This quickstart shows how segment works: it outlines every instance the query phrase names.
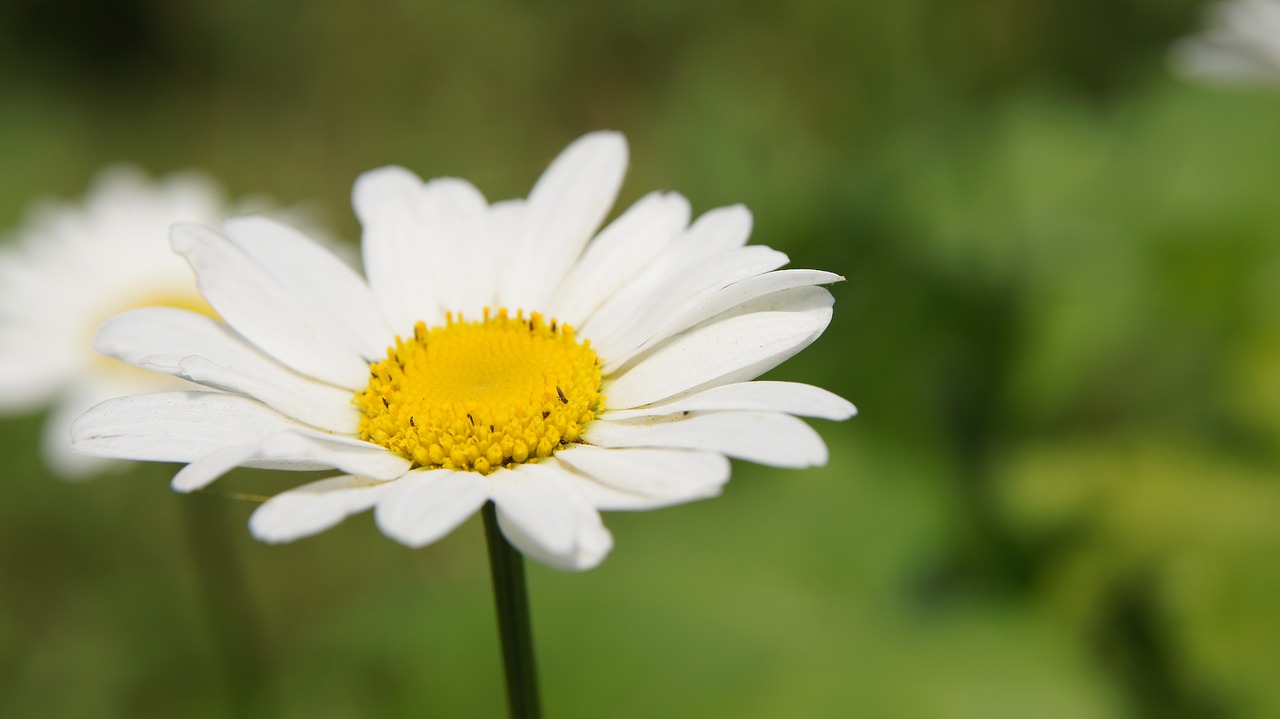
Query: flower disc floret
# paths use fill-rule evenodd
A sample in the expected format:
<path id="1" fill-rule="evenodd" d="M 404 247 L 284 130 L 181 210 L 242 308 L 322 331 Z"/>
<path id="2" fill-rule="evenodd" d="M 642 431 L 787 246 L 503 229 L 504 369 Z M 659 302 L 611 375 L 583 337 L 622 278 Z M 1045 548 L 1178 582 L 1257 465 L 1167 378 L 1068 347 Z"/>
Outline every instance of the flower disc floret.
<path id="1" fill-rule="evenodd" d="M 500 467 L 549 457 L 560 447 L 580 440 L 583 428 L 603 407 L 601 363 L 588 341 L 578 342 L 572 329 L 553 320 L 548 324 L 538 312 L 526 318 L 522 310 L 513 317 L 503 308 L 494 316 L 486 309 L 482 321 L 466 321 L 449 313 L 445 325 L 429 328 L 419 321 L 411 339 L 397 338 L 384 360 L 371 365 L 369 385 L 352 400 L 361 411 L 359 430 L 361 438 L 397 453 L 419 466 L 489 473 Z"/>

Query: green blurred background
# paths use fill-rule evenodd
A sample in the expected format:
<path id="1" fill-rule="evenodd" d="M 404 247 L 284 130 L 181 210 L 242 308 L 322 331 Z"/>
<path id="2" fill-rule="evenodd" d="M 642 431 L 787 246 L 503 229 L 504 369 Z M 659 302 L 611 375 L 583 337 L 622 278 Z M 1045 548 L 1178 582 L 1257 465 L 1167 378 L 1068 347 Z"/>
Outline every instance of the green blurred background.
<path id="1" fill-rule="evenodd" d="M 771 375 L 828 386 L 857 403 L 862 415 L 846 424 L 818 423 L 833 452 L 828 468 L 795 473 L 739 464 L 723 498 L 655 513 L 606 515 L 617 549 L 599 569 L 575 576 L 532 565 L 530 587 L 548 717 L 1038 717 L 1280 717 L 1280 92 L 1195 87 L 1168 76 L 1166 47 L 1199 23 L 1196 0 L 969 0 L 570 3 L 540 9 L 499 0 L 464 3 L 5 0 L 0 18 L 0 227 L 13 227 L 36 196 L 79 197 L 101 165 L 127 159 L 155 172 L 207 169 L 235 196 L 263 192 L 286 204 L 306 202 L 345 240 L 359 238 L 347 193 L 358 172 L 392 162 L 428 176 L 465 175 L 494 199 L 522 195 L 557 150 L 588 129 L 618 128 L 630 138 L 633 159 L 623 202 L 664 186 L 686 193 L 697 211 L 742 201 L 756 212 L 755 240 L 789 252 L 796 266 L 840 271 L 835 319 L 822 341 Z M 500 716 L 503 706 L 497 638 L 478 518 L 433 547 L 413 552 L 380 536 L 368 515 L 287 547 L 257 545 L 243 527 L 254 505 L 230 493 L 281 491 L 297 477 L 241 471 L 201 496 L 176 496 L 166 485 L 174 467 L 153 465 L 79 486 L 49 477 L 35 453 L 41 416 L 0 419 L 0 717 L 403 717 Z"/>

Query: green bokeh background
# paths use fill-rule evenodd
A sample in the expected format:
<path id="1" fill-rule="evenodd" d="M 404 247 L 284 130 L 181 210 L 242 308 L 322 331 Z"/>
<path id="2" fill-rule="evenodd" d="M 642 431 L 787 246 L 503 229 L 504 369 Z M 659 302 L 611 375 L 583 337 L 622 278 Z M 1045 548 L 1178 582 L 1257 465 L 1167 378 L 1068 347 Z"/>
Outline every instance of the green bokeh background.
<path id="1" fill-rule="evenodd" d="M 522 195 L 557 150 L 588 129 L 622 129 L 633 147 L 624 203 L 660 186 L 681 190 L 699 211 L 741 201 L 756 212 L 755 240 L 789 252 L 794 265 L 840 271 L 835 320 L 822 340 L 772 375 L 822 384 L 855 401 L 862 415 L 846 424 L 816 423 L 832 449 L 829 467 L 797 473 L 739 464 L 723 498 L 651 513 L 605 515 L 617 548 L 600 568 L 580 575 L 530 567 L 535 627 L 548 717 L 1189 718 L 1280 717 L 1280 156 L 1280 92 L 1193 87 L 1168 75 L 1165 50 L 1199 21 L 1194 0 L 669 2 L 573 3 L 541 8 L 497 0 L 464 3 L 8 0 L 0 10 L 0 227 L 14 227 L 33 198 L 80 196 L 100 166 L 125 159 L 157 173 L 196 167 L 214 174 L 233 196 L 264 193 L 285 204 L 306 203 L 344 240 L 359 238 L 347 195 L 358 172 L 394 162 L 426 176 L 465 175 L 493 199 Z M 243 528 L 253 506 L 232 493 L 281 491 L 297 478 L 242 470 L 201 496 L 175 496 L 166 485 L 174 467 L 153 465 L 78 486 L 49 477 L 35 453 L 41 416 L 0 418 L 0 717 L 498 717 L 503 709 L 499 654 L 478 517 L 435 546 L 413 552 L 380 536 L 368 515 L 291 546 L 257 545 Z"/>

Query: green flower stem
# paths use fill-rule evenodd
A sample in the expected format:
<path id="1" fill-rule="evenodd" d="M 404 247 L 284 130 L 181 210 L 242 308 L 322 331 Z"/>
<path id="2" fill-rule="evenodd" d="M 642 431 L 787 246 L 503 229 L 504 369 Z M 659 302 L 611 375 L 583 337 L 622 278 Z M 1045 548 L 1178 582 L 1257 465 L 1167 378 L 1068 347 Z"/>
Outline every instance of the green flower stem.
<path id="1" fill-rule="evenodd" d="M 227 683 L 227 698 L 232 715 L 238 717 L 274 717 L 267 692 L 268 672 L 258 621 L 250 595 L 247 579 L 239 555 L 228 531 L 231 522 L 224 498 L 198 494 L 180 499 L 187 542 L 201 587 L 200 593 L 215 646 Z"/>
<path id="2" fill-rule="evenodd" d="M 490 501 L 482 508 L 505 671 L 510 719 L 538 719 L 541 715 L 539 702 L 532 635 L 524 568 L 523 557 L 506 539 L 498 525 L 494 504 Z"/>

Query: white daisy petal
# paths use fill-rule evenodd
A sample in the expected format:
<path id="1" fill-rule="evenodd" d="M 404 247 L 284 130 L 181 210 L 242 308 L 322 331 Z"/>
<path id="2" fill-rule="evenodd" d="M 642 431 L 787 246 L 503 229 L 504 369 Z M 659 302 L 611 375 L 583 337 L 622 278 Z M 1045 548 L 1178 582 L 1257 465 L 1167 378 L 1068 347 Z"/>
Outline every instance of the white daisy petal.
<path id="1" fill-rule="evenodd" d="M 486 227 L 487 204 L 482 194 L 468 182 L 454 178 L 444 178 L 427 182 L 421 191 L 417 209 L 421 242 L 427 245 L 432 259 L 429 265 L 418 270 L 430 272 L 436 283 L 440 303 L 444 309 L 476 319 L 493 301 L 497 277 Z"/>
<path id="2" fill-rule="evenodd" d="M 356 180 L 353 190 L 353 204 L 363 227 L 362 245 L 365 271 L 370 285 L 391 327 L 399 333 L 409 332 L 417 321 L 436 323 L 443 318 L 436 286 L 424 278 L 424 268 L 429 268 L 433 259 L 428 244 L 421 235 L 415 208 L 421 196 L 423 182 L 416 174 L 399 167 L 386 167 L 364 173 Z"/>
<path id="3" fill-rule="evenodd" d="M 600 418 L 614 421 L 644 417 L 655 417 L 697 411 L 754 410 L 785 412 L 789 414 L 841 421 L 856 415 L 856 408 L 846 400 L 824 389 L 803 383 L 771 381 L 752 381 L 718 386 L 677 400 L 636 409 L 605 412 Z"/>
<path id="4" fill-rule="evenodd" d="M 563 490 L 556 483 L 540 480 L 546 468 L 538 469 L 538 465 L 520 465 L 513 469 L 499 469 L 491 476 L 492 495 L 505 529 L 509 527 L 517 529 L 519 535 L 543 552 L 556 557 L 569 556 L 574 548 L 574 518 Z M 530 553 L 526 547 L 520 546 L 526 553 Z"/>
<path id="5" fill-rule="evenodd" d="M 172 378 L 132 372 L 96 357 L 86 341 L 99 321 L 114 312 L 146 303 L 202 304 L 190 269 L 168 246 L 168 228 L 177 219 L 217 223 L 225 213 L 224 197 L 213 182 L 190 173 L 154 180 L 134 168 L 113 167 L 98 173 L 84 199 L 72 202 L 41 200 L 32 204 L 17 227 L 0 231 L 0 279 L 0 414 L 21 413 L 52 405 L 45 417 L 40 448 L 48 467 L 65 479 L 84 479 L 115 464 L 72 452 L 67 431 L 76 411 L 106 398 L 138 391 L 157 391 L 180 383 Z M 86 398 L 84 386 L 105 387 L 105 391 Z"/>
<path id="6" fill-rule="evenodd" d="M 802 313 L 763 312 L 726 319 L 706 326 L 674 340 L 606 384 L 605 393 L 610 408 L 634 408 L 715 384 L 723 384 L 754 378 L 789 357 L 795 347 L 807 342 L 822 327 L 817 320 Z"/>
<path id="7" fill-rule="evenodd" d="M 137 387 L 121 383 L 101 374 L 90 373 L 63 389 L 50 409 L 42 426 L 40 440 L 45 463 L 63 479 L 75 481 L 90 479 L 122 464 L 119 460 L 90 455 L 72 450 L 71 428 L 79 417 L 95 405 Z M 145 380 L 150 378 L 143 377 L 139 383 L 143 388 L 149 388 Z M 180 380 L 170 380 L 174 385 L 183 384 Z"/>
<path id="8" fill-rule="evenodd" d="M 376 480 L 386 481 L 402 476 L 411 466 L 409 461 L 379 446 L 357 440 L 301 429 L 274 434 L 259 441 L 225 448 L 202 457 L 184 467 L 172 480 L 172 488 L 180 492 L 188 492 L 202 488 L 236 467 L 253 466 L 280 469 L 308 470 L 331 468 Z"/>
<path id="9" fill-rule="evenodd" d="M 69 368 L 65 369 L 55 362 L 43 363 L 36 358 L 30 358 L 23 356 L 0 356 L 0 413 L 18 413 L 31 410 L 46 402 L 55 395 L 65 382 L 69 373 Z"/>
<path id="10" fill-rule="evenodd" d="M 702 260 L 740 247 L 746 243 L 752 227 L 752 216 L 746 208 L 740 205 L 713 209 L 699 217 L 682 235 L 668 245 L 645 267 L 628 281 L 619 285 L 611 297 L 580 326 L 583 336 L 591 336 L 591 328 L 602 329 L 619 327 L 642 310 L 657 294 L 673 275 Z"/>
<path id="11" fill-rule="evenodd" d="M 729 311 L 768 296 L 794 289 L 843 281 L 843 277 L 830 272 L 811 270 L 779 270 L 746 278 L 690 301 L 673 314 L 667 316 L 659 329 L 640 345 L 621 355 L 609 355 L 612 366 L 620 366 L 662 342 L 680 333 Z"/>
<path id="12" fill-rule="evenodd" d="M 526 203 L 524 199 L 511 199 L 493 203 L 488 210 L 486 221 L 486 230 L 495 268 L 495 277 L 500 278 L 505 276 L 508 267 L 513 266 L 512 258 L 525 213 Z M 493 306 L 499 306 L 495 287 L 491 301 Z"/>
<path id="13" fill-rule="evenodd" d="M 76 447 L 90 455 L 188 463 L 171 482 L 179 492 L 200 489 L 235 467 L 298 469 L 335 468 L 344 474 L 275 496 L 254 513 L 249 529 L 262 541 L 288 541 L 329 528 L 353 513 L 375 507 L 377 526 L 389 537 L 414 548 L 435 542 L 492 500 L 502 535 L 526 556 L 559 569 L 582 570 L 598 565 L 613 547 L 598 510 L 646 510 L 718 495 L 730 477 L 730 456 L 787 468 L 823 464 L 828 454 L 820 435 L 792 414 L 844 419 L 856 411 L 849 402 L 818 388 L 794 383 L 748 382 L 815 341 L 831 320 L 832 295 L 819 286 L 842 278 L 810 270 L 776 271 L 788 257 L 766 246 L 744 247 L 752 230 L 752 214 L 742 206 L 718 208 L 690 223 L 689 201 L 670 191 L 646 195 L 592 239 L 614 202 L 628 160 L 622 135 L 603 131 L 580 138 L 552 162 L 525 199 L 489 204 L 475 187 L 460 179 L 423 180 L 406 170 L 390 166 L 361 175 L 353 189 L 353 202 L 362 224 L 366 280 L 299 232 L 271 221 L 248 217 L 226 223 L 229 239 L 201 226 L 175 226 L 171 244 L 195 268 L 201 289 L 225 323 L 187 311 L 151 309 L 123 314 L 105 323 L 95 343 L 107 355 L 221 391 L 146 395 L 105 402 L 86 412 L 70 430 Z M 55 212 L 34 261 L 54 268 L 71 261 L 135 282 L 130 253 L 79 254 L 92 248 L 79 218 Z M 25 345 L 45 323 L 30 322 L 4 305 L 41 287 L 12 275 L 0 254 L 0 383 L 25 374 L 7 348 Z M 88 215 L 115 216 L 121 201 L 99 201 Z M 89 294 L 67 291 L 67 302 L 94 305 Z M 187 300 L 159 303 L 199 307 Z"/>
<path id="14" fill-rule="evenodd" d="M 707 327 L 732 319 L 761 313 L 780 312 L 804 316 L 814 323 L 815 329 L 811 335 L 785 352 L 772 358 L 758 368 L 742 371 L 736 378 L 723 380 L 717 384 L 753 378 L 778 365 L 803 350 L 819 338 L 831 321 L 834 298 L 829 291 L 821 287 L 803 286 L 776 292 L 757 298 L 739 306 L 685 332 L 680 337 L 696 334 Z M 645 348 L 629 361 L 617 374 L 625 373 L 629 366 L 633 366 L 674 342 L 674 338 Z"/>
<path id="15" fill-rule="evenodd" d="M 368 363 L 346 342 L 332 335 L 329 330 L 331 325 L 317 309 L 306 305 L 232 242 L 206 227 L 180 224 L 173 227 L 172 242 L 174 250 L 186 257 L 196 273 L 201 293 L 227 322 L 254 345 L 291 367 L 317 379 L 354 390 L 366 382 Z"/>
<path id="16" fill-rule="evenodd" d="M 149 461 L 190 462 L 227 447 L 252 443 L 279 432 L 302 427 L 253 399 L 217 392 L 169 392 L 122 397 L 98 404 L 79 418 L 72 426 L 71 435 L 75 450 L 92 455 Z"/>
<path id="17" fill-rule="evenodd" d="M 421 547 L 435 542 L 453 530 L 479 509 L 489 498 L 488 484 L 480 474 L 447 470 L 417 470 L 395 482 L 393 488 L 379 500 L 376 510 L 376 520 L 383 533 L 401 543 L 413 547 Z"/>
<path id="18" fill-rule="evenodd" d="M 1206 15 L 1206 30 L 1176 42 L 1170 51 L 1170 61 L 1175 71 L 1191 79 L 1228 84 L 1254 84 L 1274 86 L 1280 84 L 1280 6 L 1271 0 L 1228 0 L 1211 5 Z"/>
<path id="19" fill-rule="evenodd" d="M 508 308 L 532 310 L 545 307 L 553 290 L 564 277 L 614 203 L 627 165 L 628 153 L 625 138 L 617 132 L 595 132 L 584 136 L 569 145 L 552 163 L 539 179 L 530 193 L 520 226 L 521 232 L 511 247 L 512 261 L 498 288 L 499 304 Z"/>
<path id="20" fill-rule="evenodd" d="M 606 449 L 578 443 L 557 453 L 555 458 L 607 486 L 641 499 L 629 506 L 595 504 L 600 509 L 650 509 L 717 496 L 730 476 L 730 463 L 721 454 L 705 451 L 651 448 Z"/>
<path id="21" fill-rule="evenodd" d="M 623 365 L 645 342 L 649 340 L 686 307 L 736 282 L 774 270 L 788 262 L 787 255 L 763 246 L 750 246 L 722 253 L 689 266 L 663 286 L 653 301 L 646 303 L 641 312 L 612 331 L 584 328 L 606 360 L 605 372 Z"/>
<path id="22" fill-rule="evenodd" d="M 305 304 L 314 308 L 316 317 L 325 321 L 324 332 L 348 342 L 366 361 L 380 358 L 393 334 L 385 325 L 372 294 L 362 277 L 329 250 L 286 224 L 262 216 L 247 216 L 225 220 L 224 227 L 229 239 Z"/>
<path id="23" fill-rule="evenodd" d="M 503 533 L 521 552 L 553 567 L 566 570 L 583 570 L 596 566 L 612 548 L 612 537 L 604 527 L 597 511 L 580 495 L 572 491 L 565 477 L 565 470 L 549 463 L 519 465 L 513 470 L 500 470 L 491 475 L 492 497 L 496 505 L 499 523 Z"/>
<path id="24" fill-rule="evenodd" d="M 101 353 L 143 368 L 176 376 L 213 387 L 256 398 L 284 414 L 317 427 L 335 432 L 355 433 L 358 423 L 358 411 L 350 404 L 352 392 L 295 373 L 259 351 L 224 324 L 200 314 L 175 308 L 154 307 L 131 311 L 107 320 L 100 328 L 94 340 L 94 348 Z"/>
<path id="25" fill-rule="evenodd" d="M 723 453 L 729 456 L 771 466 L 798 468 L 825 465 L 828 456 L 825 444 L 818 433 L 801 420 L 786 414 L 771 412 L 745 412 L 732 411 L 694 414 L 682 419 L 659 421 L 628 420 L 619 422 L 598 420 L 586 426 L 583 437 L 586 441 L 602 447 L 660 447 L 698 449 Z"/>
<path id="26" fill-rule="evenodd" d="M 261 505 L 250 518 L 249 529 L 253 536 L 261 541 L 272 543 L 288 542 L 318 533 L 334 526 L 347 517 L 372 508 L 395 483 L 381 482 L 354 476 L 337 476 L 310 483 L 276 495 Z"/>
<path id="27" fill-rule="evenodd" d="M 834 300 L 830 292 L 824 288 L 812 286 L 799 286 L 757 297 L 718 315 L 703 325 L 704 326 L 730 318 L 765 312 L 782 312 L 803 314 L 821 322 L 823 330 L 829 321 Z"/>
<path id="28" fill-rule="evenodd" d="M 550 314 L 566 324 L 577 327 L 621 286 L 640 272 L 686 228 L 690 218 L 690 205 L 684 197 L 675 192 L 655 192 L 643 197 L 607 227 L 589 244 L 580 260 L 576 263 L 549 303 Z"/>
<path id="29" fill-rule="evenodd" d="M 577 471 L 563 463 L 559 463 L 553 458 L 542 463 L 555 464 L 566 474 L 565 482 L 575 494 L 579 495 L 591 506 L 598 510 L 607 511 L 640 511 L 657 508 L 663 506 L 647 496 L 624 491 L 600 482 Z"/>
<path id="30" fill-rule="evenodd" d="M 209 387 L 242 394 L 257 399 L 286 415 L 320 429 L 341 433 L 356 433 L 360 414 L 351 403 L 351 392 L 285 371 L 254 375 L 249 372 L 218 364 L 202 356 L 189 356 L 179 361 L 174 375 Z M 145 368 L 156 368 L 149 360 L 139 364 Z"/>

